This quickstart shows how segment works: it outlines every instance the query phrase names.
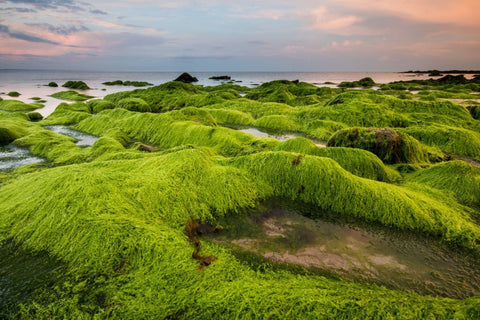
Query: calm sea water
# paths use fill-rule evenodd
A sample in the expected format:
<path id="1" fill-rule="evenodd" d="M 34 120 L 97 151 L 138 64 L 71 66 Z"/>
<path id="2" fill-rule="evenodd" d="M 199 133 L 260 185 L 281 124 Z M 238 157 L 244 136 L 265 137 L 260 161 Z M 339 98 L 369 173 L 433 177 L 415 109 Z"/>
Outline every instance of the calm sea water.
<path id="1" fill-rule="evenodd" d="M 46 117 L 63 101 L 50 97 L 51 94 L 68 89 L 62 87 L 52 88 L 45 85 L 52 81 L 57 82 L 60 86 L 68 80 L 83 80 L 93 89 L 83 92 L 96 98 L 101 98 L 110 93 L 135 89 L 134 87 L 116 86 L 104 86 L 102 82 L 117 80 L 146 81 L 158 85 L 173 80 L 180 75 L 180 72 L 92 72 L 70 71 L 40 71 L 18 70 L 0 70 L 0 97 L 4 99 L 17 99 L 29 103 L 33 102 L 32 97 L 39 97 L 47 101 L 44 108 L 36 110 Z M 337 84 L 343 81 L 355 81 L 365 77 L 371 77 L 376 83 L 387 83 L 393 81 L 430 78 L 426 75 L 421 75 L 392 72 L 192 72 L 191 74 L 199 79 L 198 85 L 217 85 L 221 82 L 208 79 L 212 76 L 228 75 L 240 85 L 252 87 L 269 81 L 281 79 L 292 80 L 299 80 L 321 86 L 336 86 L 324 82 L 332 82 Z M 17 91 L 22 95 L 17 98 L 11 98 L 5 94 L 11 91 Z"/>

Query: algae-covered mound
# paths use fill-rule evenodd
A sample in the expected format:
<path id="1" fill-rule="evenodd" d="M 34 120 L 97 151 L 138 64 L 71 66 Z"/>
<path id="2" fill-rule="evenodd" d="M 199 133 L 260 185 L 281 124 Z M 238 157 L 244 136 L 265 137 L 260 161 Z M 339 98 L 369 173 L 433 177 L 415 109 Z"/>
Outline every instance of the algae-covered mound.
<path id="1" fill-rule="evenodd" d="M 55 93 L 50 96 L 58 99 L 74 101 L 84 101 L 93 98 L 93 96 L 85 95 L 86 94 L 81 94 L 73 90 L 68 90 L 70 91 L 64 91 Z"/>
<path id="2" fill-rule="evenodd" d="M 91 89 L 90 88 L 85 82 L 81 81 L 68 81 L 61 86 L 72 89 L 85 90 Z"/>
<path id="3" fill-rule="evenodd" d="M 338 86 L 341 88 L 350 88 L 363 87 L 365 88 L 374 86 L 376 84 L 373 79 L 369 77 L 365 77 L 357 81 L 349 82 L 341 82 Z"/>
<path id="4" fill-rule="evenodd" d="M 427 150 L 415 139 L 404 133 L 399 132 L 395 130 L 386 128 L 349 128 L 337 132 L 328 142 L 328 146 L 333 147 L 345 147 L 358 148 L 370 151 L 375 154 L 386 163 L 422 163 L 429 162 L 429 155 Z"/>
<path id="5" fill-rule="evenodd" d="M 353 221 L 421 239 L 477 257 L 480 253 L 479 194 L 478 168 L 458 160 L 432 165 L 432 161 L 443 161 L 443 152 L 472 157 L 480 154 L 476 147 L 479 123 L 464 106 L 438 99 L 426 101 L 400 99 L 383 92 L 322 88 L 296 81 L 274 81 L 252 89 L 229 85 L 205 87 L 175 81 L 148 88 L 116 93 L 88 102 L 62 103 L 45 119 L 33 123 L 35 116 L 20 112 L 0 112 L 0 144 L 13 144 L 47 160 L 42 166 L 26 166 L 0 175 L 0 318 L 44 319 L 48 318 L 103 319 L 259 319 L 387 319 L 391 318 L 474 319 L 480 318 L 480 297 L 474 292 L 460 292 L 464 300 L 430 296 L 378 286 L 373 273 L 366 282 L 347 281 L 318 270 L 307 270 L 295 265 L 282 265 L 204 238 L 192 242 L 183 232 L 191 219 L 222 229 L 222 218 L 232 219 L 258 209 L 267 198 L 279 205 L 285 201 L 311 208 L 306 214 L 311 218 L 323 218 L 326 214 L 335 221 Z M 326 147 L 305 137 L 298 137 L 281 142 L 272 138 L 260 138 L 220 125 L 224 123 L 298 131 L 309 137 L 332 138 L 331 143 L 338 146 Z M 57 123 L 99 137 L 93 145 L 82 148 L 70 137 L 50 130 Z M 370 257 L 401 272 L 403 264 L 388 256 Z M 206 266 L 192 258 L 192 251 L 196 257 L 216 257 Z M 325 260 L 342 258 L 321 251 Z M 308 240 L 308 229 L 299 236 Z M 292 247 L 291 252 L 297 254 L 302 252 Z"/>
<path id="6" fill-rule="evenodd" d="M 19 97 L 21 94 L 20 93 L 15 91 L 12 91 L 6 94 L 9 96 L 12 97 Z"/>
<path id="7" fill-rule="evenodd" d="M 475 167 L 463 161 L 456 160 L 444 163 L 438 164 L 415 174 L 412 181 L 430 186 L 434 188 L 451 191 L 460 202 L 480 208 L 480 168 Z"/>
<path id="8" fill-rule="evenodd" d="M 28 111 L 37 109 L 43 106 L 42 104 L 38 103 L 34 103 L 28 104 L 21 101 L 15 100 L 0 100 L 0 110 L 11 111 Z"/>

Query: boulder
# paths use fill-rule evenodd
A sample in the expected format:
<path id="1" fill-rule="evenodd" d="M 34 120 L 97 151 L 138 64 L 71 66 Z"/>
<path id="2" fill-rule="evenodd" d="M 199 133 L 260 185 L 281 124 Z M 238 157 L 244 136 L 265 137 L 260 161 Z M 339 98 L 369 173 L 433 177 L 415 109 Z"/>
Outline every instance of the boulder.
<path id="1" fill-rule="evenodd" d="M 173 81 L 178 81 L 186 83 L 198 82 L 198 80 L 197 78 L 192 76 L 188 73 L 184 72 L 186 73 L 183 73 Z"/>

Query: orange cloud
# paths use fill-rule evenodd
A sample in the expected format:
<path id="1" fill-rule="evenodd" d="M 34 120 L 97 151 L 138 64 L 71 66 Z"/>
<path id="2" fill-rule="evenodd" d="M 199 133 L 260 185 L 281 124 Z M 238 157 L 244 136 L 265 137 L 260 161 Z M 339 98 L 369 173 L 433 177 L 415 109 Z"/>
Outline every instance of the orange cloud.
<path id="1" fill-rule="evenodd" d="M 480 13 L 480 1 L 476 0 L 458 0 L 454 1 L 450 0 L 405 0 L 401 1 L 395 0 L 338 0 L 334 2 L 350 9 L 362 10 L 370 12 L 378 12 L 387 13 L 421 22 L 434 23 L 443 23 L 466 26 L 480 26 L 479 11 Z"/>

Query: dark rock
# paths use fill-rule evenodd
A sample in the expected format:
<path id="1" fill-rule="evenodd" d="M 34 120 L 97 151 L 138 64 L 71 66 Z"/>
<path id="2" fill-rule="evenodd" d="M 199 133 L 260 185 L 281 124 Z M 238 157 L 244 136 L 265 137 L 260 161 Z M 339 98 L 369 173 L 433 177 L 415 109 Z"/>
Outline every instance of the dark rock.
<path id="1" fill-rule="evenodd" d="M 429 76 L 433 76 L 431 77 L 436 76 L 442 76 L 442 73 L 440 71 L 436 70 L 431 70 L 429 74 L 427 75 Z"/>
<path id="2" fill-rule="evenodd" d="M 451 75 L 447 75 L 437 80 L 439 84 L 465 84 L 469 82 L 464 76 L 465 75 L 456 75 L 458 76 Z"/>
<path id="3" fill-rule="evenodd" d="M 58 87 L 58 84 L 55 82 L 51 82 L 47 85 L 50 87 Z"/>
<path id="4" fill-rule="evenodd" d="M 198 79 L 195 77 L 194 77 L 187 73 L 183 73 L 173 81 L 177 81 L 187 83 L 198 82 Z"/>
<path id="5" fill-rule="evenodd" d="M 227 75 L 222 75 L 224 76 L 213 76 L 208 79 L 215 80 L 231 80 L 231 77 Z"/>

